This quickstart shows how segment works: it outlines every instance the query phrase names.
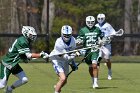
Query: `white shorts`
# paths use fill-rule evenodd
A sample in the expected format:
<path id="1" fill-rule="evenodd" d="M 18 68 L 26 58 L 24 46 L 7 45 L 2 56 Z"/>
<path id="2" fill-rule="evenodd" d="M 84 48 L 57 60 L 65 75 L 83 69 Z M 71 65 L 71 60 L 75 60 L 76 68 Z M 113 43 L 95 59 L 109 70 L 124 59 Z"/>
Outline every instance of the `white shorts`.
<path id="1" fill-rule="evenodd" d="M 56 60 L 52 60 L 53 66 L 54 69 L 57 74 L 61 73 L 59 72 L 64 72 L 64 73 L 66 76 L 69 72 L 69 66 L 68 62 L 62 61 L 64 62 Z"/>
<path id="2" fill-rule="evenodd" d="M 107 44 L 109 45 L 102 46 L 100 49 L 100 55 L 101 57 L 106 59 L 110 59 L 111 53 L 111 44 Z"/>

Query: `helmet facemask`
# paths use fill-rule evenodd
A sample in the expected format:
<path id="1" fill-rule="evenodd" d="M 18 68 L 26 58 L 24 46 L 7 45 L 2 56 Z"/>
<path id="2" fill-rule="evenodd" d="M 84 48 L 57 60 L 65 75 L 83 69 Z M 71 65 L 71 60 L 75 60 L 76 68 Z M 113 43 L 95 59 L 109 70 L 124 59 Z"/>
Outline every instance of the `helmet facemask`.
<path id="1" fill-rule="evenodd" d="M 105 15 L 103 14 L 98 14 L 97 19 L 98 23 L 101 24 L 105 21 Z"/>
<path id="2" fill-rule="evenodd" d="M 63 40 L 66 42 L 68 42 L 70 39 L 72 35 L 70 34 L 63 34 Z"/>
<path id="3" fill-rule="evenodd" d="M 92 28 L 94 26 L 95 22 L 95 18 L 93 16 L 89 16 L 87 17 L 86 18 L 86 25 L 90 28 Z"/>
<path id="4" fill-rule="evenodd" d="M 62 25 L 61 34 L 62 39 L 63 37 L 64 42 L 69 42 L 70 39 L 72 35 L 72 28 L 70 26 L 66 25 L 64 25 L 63 27 Z"/>
<path id="5" fill-rule="evenodd" d="M 37 37 L 37 35 L 35 35 L 29 34 L 28 37 L 31 41 L 35 41 Z"/>

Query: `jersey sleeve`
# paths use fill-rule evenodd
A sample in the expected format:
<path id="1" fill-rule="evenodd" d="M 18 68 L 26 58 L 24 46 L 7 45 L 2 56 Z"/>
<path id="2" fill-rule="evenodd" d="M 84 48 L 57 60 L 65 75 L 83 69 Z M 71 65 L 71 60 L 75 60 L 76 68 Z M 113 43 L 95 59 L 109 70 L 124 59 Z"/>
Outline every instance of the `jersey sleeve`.
<path id="1" fill-rule="evenodd" d="M 81 29 L 78 34 L 77 40 L 78 39 L 84 40 L 83 39 L 85 35 L 82 29 Z"/>
<path id="2" fill-rule="evenodd" d="M 27 42 L 23 39 L 20 39 L 17 41 L 18 43 L 16 47 L 20 55 L 21 54 L 30 53 L 29 43 Z"/>
<path id="3" fill-rule="evenodd" d="M 110 31 L 109 35 L 112 35 L 116 33 L 115 29 L 109 24 L 108 28 Z"/>
<path id="4" fill-rule="evenodd" d="M 56 54 L 65 52 L 63 45 L 60 40 L 61 39 L 57 39 L 55 43 L 54 49 L 56 52 Z"/>

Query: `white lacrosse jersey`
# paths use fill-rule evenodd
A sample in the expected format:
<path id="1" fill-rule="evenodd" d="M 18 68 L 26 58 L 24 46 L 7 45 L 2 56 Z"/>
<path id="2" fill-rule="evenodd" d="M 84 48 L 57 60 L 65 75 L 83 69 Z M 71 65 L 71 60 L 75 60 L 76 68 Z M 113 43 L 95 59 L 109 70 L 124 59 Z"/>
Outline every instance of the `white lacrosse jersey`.
<path id="1" fill-rule="evenodd" d="M 67 61 L 62 57 L 58 56 L 57 55 L 58 54 L 59 54 L 70 51 L 74 50 L 76 47 L 76 41 L 74 37 L 72 36 L 70 40 L 70 42 L 66 43 L 63 41 L 62 37 L 60 37 L 56 40 L 54 48 L 50 54 L 51 58 L 52 61 L 54 59 L 62 61 Z M 51 55 L 55 55 L 57 56 L 55 56 L 53 56 Z"/>
<path id="2" fill-rule="evenodd" d="M 67 43 L 64 42 L 62 38 L 63 37 L 61 37 L 56 40 L 54 48 L 50 54 L 50 58 L 53 64 L 53 67 L 56 73 L 59 74 L 60 72 L 64 72 L 66 76 L 69 72 L 69 61 L 63 58 L 63 56 L 59 56 L 56 54 L 58 54 L 74 50 L 76 47 L 76 42 L 74 37 L 72 36 L 69 42 Z M 53 56 L 54 55 L 56 56 Z"/>
<path id="3" fill-rule="evenodd" d="M 95 26 L 100 28 L 100 30 L 104 33 L 104 37 L 111 36 L 109 35 L 114 35 L 116 31 L 115 30 L 110 24 L 106 22 L 106 23 L 101 26 L 101 24 L 100 26 L 98 22 Z M 107 44 L 104 46 L 102 46 L 100 50 L 101 50 L 100 53 L 101 51 L 101 56 L 105 58 L 106 59 L 110 59 L 111 51 L 111 44 L 109 44 L 111 43 Z M 107 51 L 108 49 L 108 53 Z"/>
<path id="4" fill-rule="evenodd" d="M 106 23 L 101 26 L 100 26 L 98 22 L 95 26 L 100 28 L 100 29 L 104 34 L 105 38 L 107 36 L 114 35 L 115 34 L 115 30 L 114 29 L 110 24 L 106 22 Z"/>

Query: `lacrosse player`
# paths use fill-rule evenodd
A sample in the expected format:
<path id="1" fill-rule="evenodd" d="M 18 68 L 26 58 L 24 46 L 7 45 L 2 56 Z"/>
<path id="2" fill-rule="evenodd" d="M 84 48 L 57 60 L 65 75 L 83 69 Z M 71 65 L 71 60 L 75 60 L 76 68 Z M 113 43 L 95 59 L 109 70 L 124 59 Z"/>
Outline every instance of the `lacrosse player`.
<path id="1" fill-rule="evenodd" d="M 112 78 L 111 62 L 110 60 L 111 50 L 111 43 L 110 42 L 112 37 L 110 37 L 112 34 L 116 32 L 112 26 L 107 22 L 105 20 L 105 14 L 99 14 L 97 15 L 97 19 L 98 23 L 94 26 L 101 28 L 100 29 L 104 34 L 104 38 L 106 38 L 110 39 L 108 43 L 107 41 L 101 49 L 102 58 L 104 58 L 106 62 L 108 69 L 108 80 L 111 80 Z M 106 50 L 107 48 L 107 52 Z"/>
<path id="2" fill-rule="evenodd" d="M 95 18 L 92 16 L 87 16 L 86 19 L 86 26 L 80 29 L 77 39 L 77 43 L 80 43 L 78 44 L 82 43 L 84 47 L 96 46 L 97 44 L 98 38 L 102 38 L 103 36 L 101 35 L 103 35 L 101 31 L 98 27 L 95 26 Z M 88 64 L 89 68 L 89 73 L 92 79 L 92 85 L 93 83 L 92 87 L 95 88 L 99 87 L 98 86 L 98 82 L 97 84 L 98 78 L 98 72 L 97 65 L 100 60 L 99 48 L 98 50 L 97 48 L 95 52 L 94 49 L 87 49 L 85 55 L 85 62 Z"/>
<path id="3" fill-rule="evenodd" d="M 75 53 L 70 54 L 58 55 L 56 54 L 58 54 L 74 50 L 76 47 L 75 39 L 72 35 L 72 27 L 68 25 L 64 25 L 63 27 L 62 25 L 61 32 L 61 37 L 60 37 L 56 40 L 55 45 L 53 50 L 50 54 L 51 57 L 50 58 L 52 61 L 53 66 L 55 71 L 59 78 L 59 80 L 54 87 L 55 88 L 55 92 L 53 93 L 59 93 L 61 92 L 61 88 L 67 83 L 67 77 L 66 77 L 69 72 L 69 63 L 73 64 L 72 65 L 73 72 L 74 71 L 78 69 L 78 68 L 74 61 L 74 59 L 76 55 Z"/>
<path id="4" fill-rule="evenodd" d="M 3 57 L 1 64 L 1 68 L 0 79 L 1 77 L 0 85 L 0 89 L 4 88 L 7 85 L 9 77 L 11 73 L 16 76 L 19 80 L 15 81 L 11 86 L 7 86 L 5 89 L 5 93 L 12 93 L 12 91 L 16 88 L 21 86 L 28 82 L 28 78 L 27 78 L 25 73 L 19 64 L 20 61 L 21 63 L 21 59 L 22 60 L 27 63 L 27 62 L 33 58 L 39 58 L 39 57 L 43 58 L 47 58 L 48 56 L 48 54 L 44 52 L 38 53 L 31 53 L 30 47 L 30 43 L 31 43 L 36 40 L 37 34 L 34 28 L 30 26 L 23 26 L 22 31 L 23 36 L 21 36 L 14 41 L 12 45 L 9 49 L 7 54 Z"/>

